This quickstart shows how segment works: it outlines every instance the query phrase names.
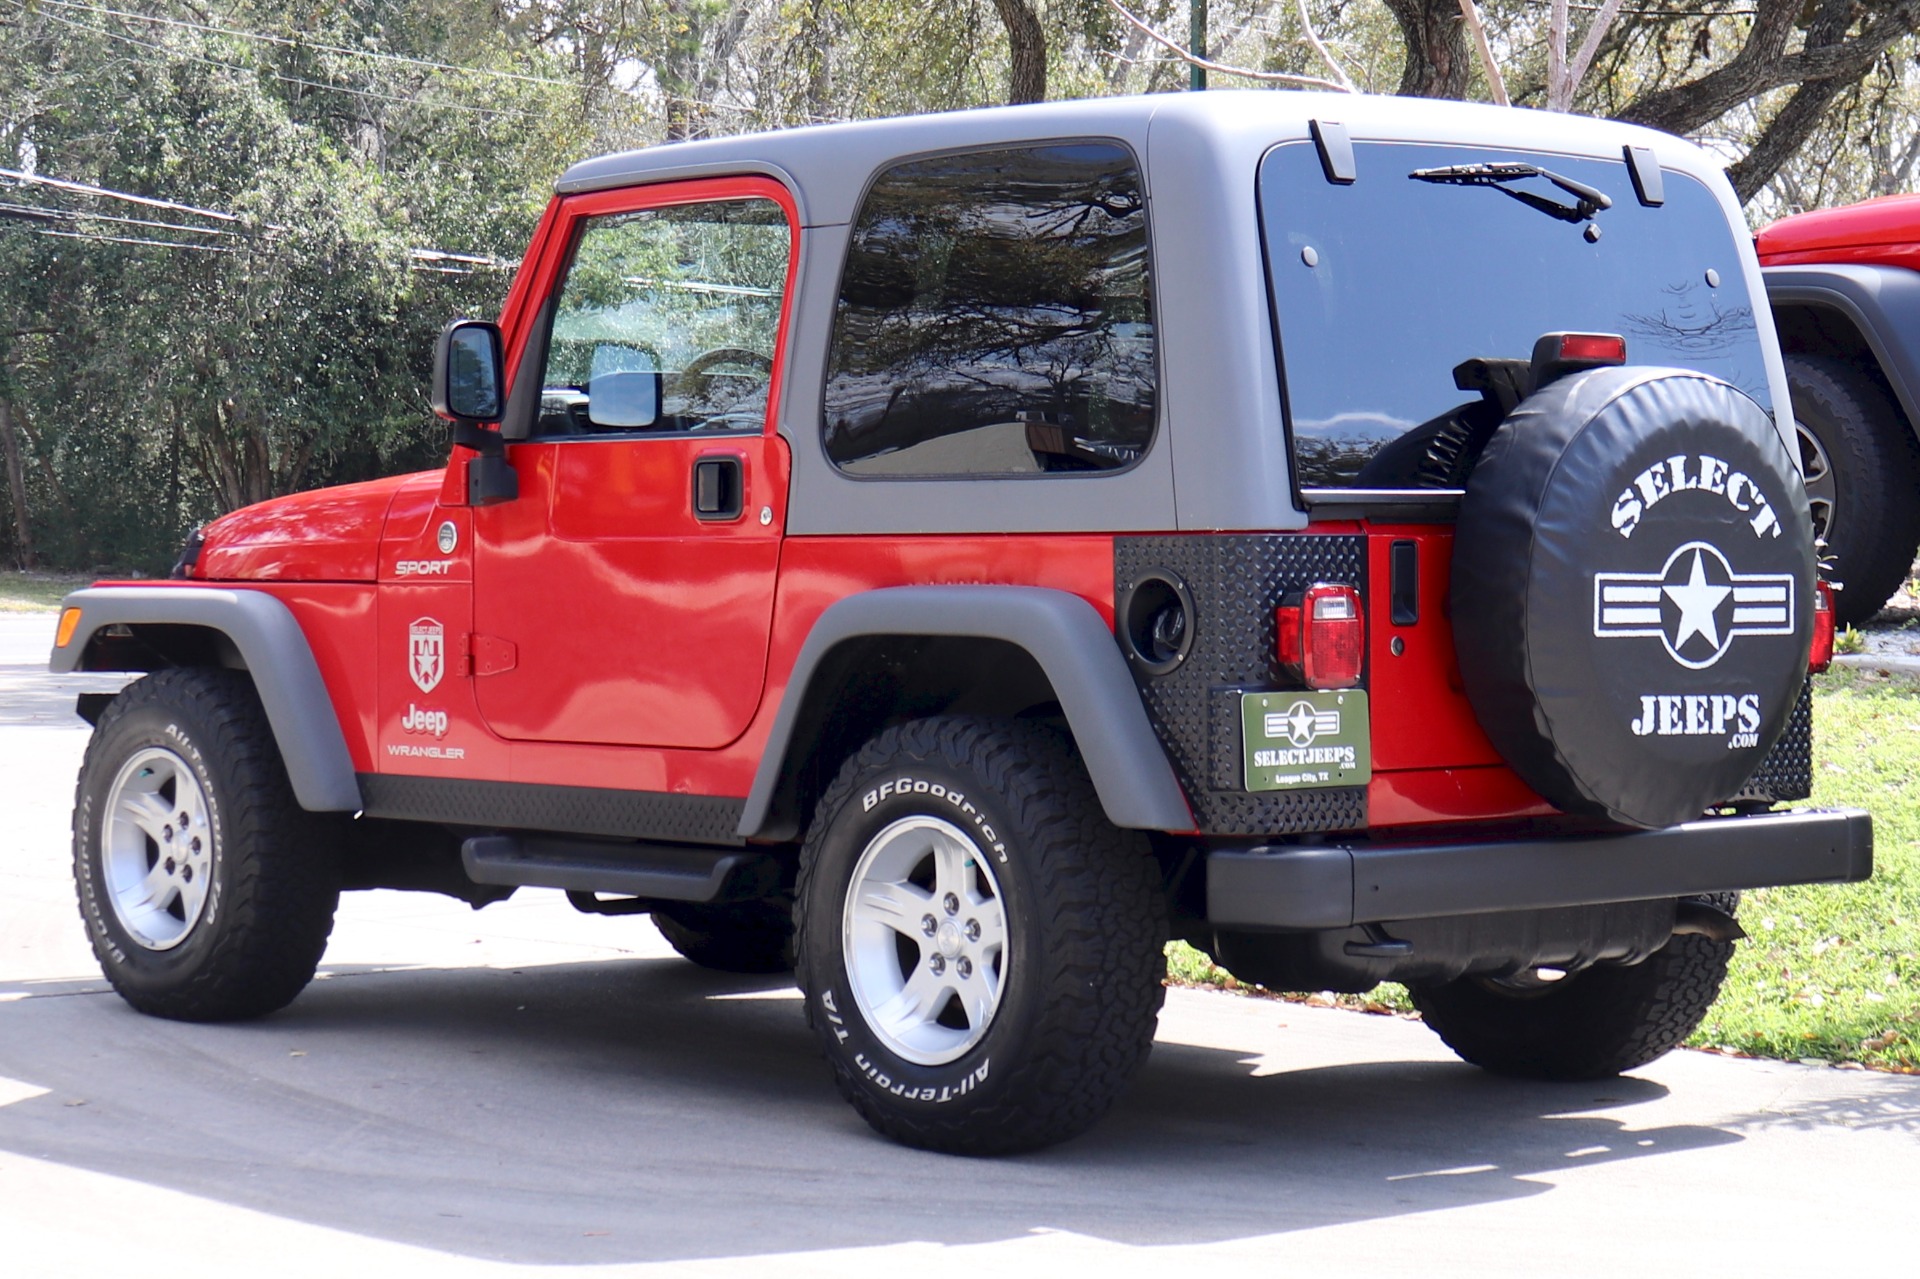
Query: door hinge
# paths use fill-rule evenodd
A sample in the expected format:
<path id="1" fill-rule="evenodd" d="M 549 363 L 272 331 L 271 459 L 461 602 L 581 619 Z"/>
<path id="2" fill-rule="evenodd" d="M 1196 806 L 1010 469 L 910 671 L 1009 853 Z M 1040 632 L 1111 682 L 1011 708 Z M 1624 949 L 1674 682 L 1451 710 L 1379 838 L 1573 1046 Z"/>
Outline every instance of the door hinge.
<path id="1" fill-rule="evenodd" d="M 507 672 L 515 669 L 517 662 L 517 648 L 512 642 L 494 637 L 470 633 L 466 638 L 473 676 L 489 676 Z"/>

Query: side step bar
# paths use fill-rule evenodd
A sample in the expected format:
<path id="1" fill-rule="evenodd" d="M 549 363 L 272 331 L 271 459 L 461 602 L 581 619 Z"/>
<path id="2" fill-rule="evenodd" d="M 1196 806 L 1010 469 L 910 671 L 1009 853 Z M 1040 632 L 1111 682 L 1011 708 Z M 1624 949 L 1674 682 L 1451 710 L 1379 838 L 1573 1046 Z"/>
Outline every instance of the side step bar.
<path id="1" fill-rule="evenodd" d="M 577 893 L 609 893 L 653 900 L 708 903 L 750 900 L 777 891 L 783 874 L 779 861 L 769 854 L 752 850 L 647 842 L 625 843 L 500 834 L 471 837 L 462 843 L 462 858 L 467 877 L 480 884 L 558 888 Z"/>

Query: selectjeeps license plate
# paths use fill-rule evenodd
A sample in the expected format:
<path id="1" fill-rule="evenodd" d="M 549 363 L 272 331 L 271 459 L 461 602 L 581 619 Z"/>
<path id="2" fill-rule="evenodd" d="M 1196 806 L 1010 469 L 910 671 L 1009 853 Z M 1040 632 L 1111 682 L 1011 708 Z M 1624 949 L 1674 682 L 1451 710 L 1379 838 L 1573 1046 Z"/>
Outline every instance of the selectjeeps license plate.
<path id="1" fill-rule="evenodd" d="M 1370 727 L 1367 692 L 1357 690 L 1325 692 L 1242 693 L 1243 740 L 1246 790 L 1265 791 L 1360 785 L 1371 779 Z"/>

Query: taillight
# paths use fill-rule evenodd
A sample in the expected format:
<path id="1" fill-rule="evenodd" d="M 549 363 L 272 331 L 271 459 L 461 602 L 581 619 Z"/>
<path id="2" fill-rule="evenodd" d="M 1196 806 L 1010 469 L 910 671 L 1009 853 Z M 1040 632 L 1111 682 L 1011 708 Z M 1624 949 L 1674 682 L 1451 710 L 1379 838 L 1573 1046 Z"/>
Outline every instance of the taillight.
<path id="1" fill-rule="evenodd" d="M 1561 332 L 1545 334 L 1536 341 L 1530 360 L 1530 384 L 1536 391 L 1567 374 L 1598 367 L 1623 365 L 1626 360 L 1626 341 L 1623 336 L 1611 334 Z"/>
<path id="2" fill-rule="evenodd" d="M 1555 358 L 1564 361 L 1577 361 L 1611 365 L 1625 364 L 1626 344 L 1624 337 L 1616 335 L 1567 333 L 1558 335 L 1558 351 Z"/>
<path id="3" fill-rule="evenodd" d="M 1279 662 L 1288 675 L 1315 689 L 1350 688 L 1359 683 L 1365 654 L 1365 622 L 1358 590 L 1351 586 L 1320 583 L 1283 602 L 1276 611 Z"/>
<path id="4" fill-rule="evenodd" d="M 1833 610 L 1833 588 L 1829 582 L 1815 581 L 1814 626 L 1809 661 L 1809 672 L 1816 673 L 1827 671 L 1833 659 L 1836 634 L 1835 616 Z"/>

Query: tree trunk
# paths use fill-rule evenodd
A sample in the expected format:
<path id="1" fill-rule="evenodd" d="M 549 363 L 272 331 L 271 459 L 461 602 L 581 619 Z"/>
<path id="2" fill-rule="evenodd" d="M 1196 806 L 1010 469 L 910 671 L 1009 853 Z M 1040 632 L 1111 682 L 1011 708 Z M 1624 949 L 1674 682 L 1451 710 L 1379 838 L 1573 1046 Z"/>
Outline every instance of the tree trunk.
<path id="1" fill-rule="evenodd" d="M 1760 137 L 1742 158 L 1728 167 L 1728 176 L 1742 205 L 1748 203 L 1797 152 L 1821 122 L 1832 102 L 1847 86 L 1835 79 L 1803 84 L 1769 124 Z"/>
<path id="2" fill-rule="evenodd" d="M 92 558 L 92 544 L 86 540 L 86 529 L 73 511 L 73 503 L 67 500 L 67 490 L 61 488 L 60 477 L 54 473 L 54 464 L 46 459 L 46 449 L 40 448 L 40 438 L 33 428 L 33 422 L 27 421 L 27 411 L 16 403 L 10 406 L 8 434 L 17 426 L 19 433 L 27 437 L 27 447 L 33 450 L 33 460 L 40 473 L 40 478 L 60 508 L 60 518 L 66 521 L 63 527 L 73 529 L 73 544 L 87 562 Z"/>
<path id="3" fill-rule="evenodd" d="M 1007 30 L 1010 53 L 1009 87 L 1007 100 L 1009 104 L 1044 102 L 1047 92 L 1047 54 L 1045 34 L 1037 13 L 1026 0 L 994 0 L 996 10 Z"/>
<path id="4" fill-rule="evenodd" d="M 1472 70 L 1467 31 L 1456 0 L 1385 0 L 1402 30 L 1406 48 L 1406 63 L 1397 93 L 1402 96 L 1457 99 L 1464 100 L 1468 95 Z"/>
<path id="5" fill-rule="evenodd" d="M 0 397 L 0 448 L 4 448 L 5 462 L 15 521 L 17 561 L 20 568 L 29 569 L 35 564 L 23 466 L 17 439 L 13 426 L 11 401 Z"/>
<path id="6" fill-rule="evenodd" d="M 1680 134 L 1694 133 L 1732 109 L 1770 90 L 1795 83 L 1807 87 L 1832 82 L 1841 90 L 1859 81 L 1892 43 L 1913 31 L 1920 20 L 1920 0 L 1888 0 L 1848 38 L 1856 7 L 1848 0 L 1822 0 L 1799 53 L 1785 53 L 1790 38 L 1805 13 L 1804 0 L 1759 0 L 1745 47 L 1728 64 L 1698 79 L 1645 95 L 1629 105 L 1620 118 Z"/>

